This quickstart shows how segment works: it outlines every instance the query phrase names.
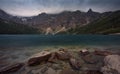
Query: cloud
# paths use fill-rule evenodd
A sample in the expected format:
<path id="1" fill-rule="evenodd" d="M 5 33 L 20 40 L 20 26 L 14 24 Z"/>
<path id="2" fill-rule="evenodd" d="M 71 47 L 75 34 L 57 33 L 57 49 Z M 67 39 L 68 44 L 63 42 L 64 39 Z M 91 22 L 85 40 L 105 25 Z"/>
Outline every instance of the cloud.
<path id="1" fill-rule="evenodd" d="M 91 8 L 96 11 L 102 12 L 106 11 L 119 10 L 120 8 L 120 0 L 0 0 L 0 8 L 6 11 L 11 14 L 17 15 L 28 16 L 32 15 L 36 15 L 43 12 L 52 13 L 56 13 L 66 10 L 79 10 L 86 11 L 90 8 Z"/>

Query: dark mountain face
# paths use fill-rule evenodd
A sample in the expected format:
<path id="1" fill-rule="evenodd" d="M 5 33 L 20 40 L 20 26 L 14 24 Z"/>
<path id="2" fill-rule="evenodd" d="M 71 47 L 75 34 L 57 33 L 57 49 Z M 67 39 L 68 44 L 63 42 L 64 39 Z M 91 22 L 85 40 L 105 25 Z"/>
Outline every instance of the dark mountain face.
<path id="1" fill-rule="evenodd" d="M 101 14 L 97 12 L 94 12 L 91 10 L 87 12 L 82 12 L 78 10 L 76 11 L 72 11 L 74 12 L 69 11 L 65 11 L 58 14 L 48 14 L 44 13 L 40 14 L 37 16 L 31 17 L 33 18 L 28 18 L 27 21 L 23 22 L 25 23 L 41 29 L 46 29 L 47 27 L 51 27 L 53 29 L 58 29 L 62 27 L 65 27 L 69 29 L 69 28 L 79 26 L 77 25 L 82 26 L 83 26 L 101 17 Z"/>
<path id="2" fill-rule="evenodd" d="M 69 30 L 69 33 L 73 34 L 71 33 L 78 34 L 112 34 L 116 33 L 117 34 L 118 33 L 119 35 L 120 31 L 120 11 L 117 11 L 113 12 L 106 12 L 101 15 L 101 18 L 98 19 L 90 23 L 89 24 L 82 27 L 73 28 Z"/>

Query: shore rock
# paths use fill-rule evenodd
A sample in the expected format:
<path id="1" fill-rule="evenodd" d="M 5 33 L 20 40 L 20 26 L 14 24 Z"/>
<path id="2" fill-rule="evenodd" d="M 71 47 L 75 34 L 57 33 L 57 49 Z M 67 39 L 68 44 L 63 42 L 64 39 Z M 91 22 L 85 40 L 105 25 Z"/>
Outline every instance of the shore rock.
<path id="1" fill-rule="evenodd" d="M 43 67 L 45 68 L 41 69 L 41 73 L 44 74 L 48 69 L 48 67 Z"/>
<path id="2" fill-rule="evenodd" d="M 71 56 L 67 51 L 59 51 L 55 53 L 57 54 L 56 55 L 59 60 L 69 60 Z"/>
<path id="3" fill-rule="evenodd" d="M 60 64 L 54 64 L 50 67 L 53 68 L 55 70 L 60 70 L 61 68 Z"/>
<path id="4" fill-rule="evenodd" d="M 94 54 L 102 56 L 112 55 L 114 53 L 107 51 L 102 51 L 96 50 L 95 49 Z"/>
<path id="5" fill-rule="evenodd" d="M 81 66 L 80 62 L 73 58 L 72 59 L 71 57 L 69 62 L 72 68 L 76 70 L 80 70 Z"/>
<path id="6" fill-rule="evenodd" d="M 83 56 L 88 55 L 90 52 L 86 49 L 80 51 L 80 55 Z"/>
<path id="7" fill-rule="evenodd" d="M 2 68 L 4 69 L 2 69 L 0 70 L 0 74 L 7 74 L 12 73 L 17 71 L 25 65 L 22 63 L 17 63 L 12 65 Z"/>
<path id="8" fill-rule="evenodd" d="M 65 69 L 61 71 L 60 74 L 80 74 L 75 71 L 71 69 Z"/>
<path id="9" fill-rule="evenodd" d="M 4 67 L 8 65 L 9 65 L 9 61 L 4 60 L 0 60 L 0 68 Z"/>
<path id="10" fill-rule="evenodd" d="M 120 74 L 120 56 L 118 55 L 109 55 L 105 57 L 104 62 L 104 67 L 102 67 L 101 71 L 105 74 Z"/>
<path id="11" fill-rule="evenodd" d="M 87 56 L 83 56 L 82 58 L 86 63 L 91 64 L 97 64 L 95 63 L 99 62 L 97 58 L 93 55 L 85 55 Z"/>
<path id="12" fill-rule="evenodd" d="M 87 70 L 85 74 L 103 74 L 103 73 L 97 70 L 88 70 L 88 72 Z"/>
<path id="13" fill-rule="evenodd" d="M 57 74 L 57 73 L 54 69 L 50 68 L 48 68 L 48 70 L 43 74 Z"/>
<path id="14" fill-rule="evenodd" d="M 57 61 L 57 59 L 56 52 L 52 52 L 54 53 L 51 53 L 51 55 L 49 59 L 47 60 L 52 63 L 56 63 Z"/>
<path id="15" fill-rule="evenodd" d="M 31 66 L 37 65 L 41 63 L 41 62 L 45 62 L 49 60 L 48 59 L 51 57 L 51 53 L 46 51 L 43 51 L 39 53 L 33 56 L 33 57 L 28 60 L 28 65 Z"/>

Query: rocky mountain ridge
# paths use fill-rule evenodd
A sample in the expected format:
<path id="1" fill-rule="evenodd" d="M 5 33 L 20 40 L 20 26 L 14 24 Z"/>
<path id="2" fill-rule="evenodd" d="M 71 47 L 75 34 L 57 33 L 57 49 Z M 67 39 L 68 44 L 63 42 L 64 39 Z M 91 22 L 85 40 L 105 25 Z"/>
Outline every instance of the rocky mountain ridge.
<path id="1" fill-rule="evenodd" d="M 43 34 L 58 34 L 62 32 L 66 32 L 72 28 L 72 29 L 76 29 L 78 27 L 83 27 L 104 17 L 110 16 L 110 15 L 115 12 L 106 12 L 102 13 L 96 12 L 91 9 L 90 8 L 87 12 L 83 12 L 79 10 L 73 11 L 64 11 L 60 13 L 54 14 L 52 14 L 42 13 L 36 16 L 27 17 L 23 17 L 13 16 L 9 14 L 2 10 L 0 10 L 0 18 L 6 20 L 10 22 L 13 22 L 21 24 L 30 26 L 37 29 L 38 31 L 39 32 Z"/>
<path id="2" fill-rule="evenodd" d="M 47 28 L 51 28 L 53 31 L 57 32 L 63 28 L 63 27 L 67 29 L 73 28 L 79 25 L 79 26 L 83 26 L 91 22 L 96 19 L 98 19 L 101 15 L 100 13 L 96 12 L 95 12 L 91 9 L 89 9 L 88 12 L 82 12 L 78 10 L 74 11 L 64 11 L 60 13 L 56 14 L 52 14 L 42 13 L 36 16 L 28 17 L 23 17 L 13 16 L 9 14 L 2 10 L 0 10 L 0 18 L 10 21 L 11 21 L 22 24 L 29 25 L 33 27 L 38 29 L 44 33 L 45 33 L 49 32 L 47 30 Z"/>

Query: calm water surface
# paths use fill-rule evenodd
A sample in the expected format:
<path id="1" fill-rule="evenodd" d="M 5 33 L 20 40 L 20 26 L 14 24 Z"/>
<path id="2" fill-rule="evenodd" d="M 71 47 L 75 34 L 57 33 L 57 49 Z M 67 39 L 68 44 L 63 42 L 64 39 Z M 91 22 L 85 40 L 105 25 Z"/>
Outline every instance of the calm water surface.
<path id="1" fill-rule="evenodd" d="M 51 50 L 56 49 L 62 48 L 73 49 L 77 49 L 89 47 L 91 48 L 92 47 L 96 47 L 96 48 L 100 47 L 100 48 L 102 47 L 110 49 L 118 49 L 119 51 L 120 47 L 120 35 L 53 35 L 55 36 L 51 35 L 0 35 L 0 56 L 1 56 L 0 58 L 1 60 L 10 61 L 8 62 L 13 61 L 11 62 L 16 61 L 22 61 L 27 59 L 32 55 L 41 51 L 41 50 L 50 49 L 48 50 L 53 49 Z"/>
<path id="2" fill-rule="evenodd" d="M 0 47 L 28 47 L 43 46 L 58 46 L 56 45 L 60 46 L 58 45 L 62 46 L 67 45 L 65 46 L 70 45 L 92 45 L 107 46 L 105 45 L 110 46 L 120 46 L 120 35 L 53 35 L 55 36 L 51 35 L 0 35 Z"/>

